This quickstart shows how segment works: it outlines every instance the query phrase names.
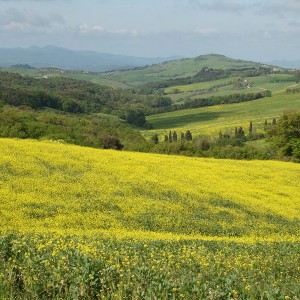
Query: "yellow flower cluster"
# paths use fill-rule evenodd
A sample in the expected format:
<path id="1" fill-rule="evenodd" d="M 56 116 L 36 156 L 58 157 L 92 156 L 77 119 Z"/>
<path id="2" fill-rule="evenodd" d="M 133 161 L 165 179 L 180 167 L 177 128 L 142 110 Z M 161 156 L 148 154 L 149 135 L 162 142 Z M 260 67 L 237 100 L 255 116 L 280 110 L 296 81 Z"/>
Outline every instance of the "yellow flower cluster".
<path id="1" fill-rule="evenodd" d="M 296 299 L 300 291 L 298 283 L 300 274 L 297 265 L 299 257 L 299 243 L 284 242 L 278 243 L 253 243 L 255 244 L 215 241 L 157 241 L 139 242 L 131 240 L 118 241 L 110 239 L 99 239 L 95 237 L 77 237 L 29 234 L 27 235 L 11 235 L 0 237 L 0 291 L 6 295 L 17 298 L 17 295 L 22 295 L 24 299 L 40 298 L 85 299 L 101 298 L 106 299 L 176 299 L 180 298 L 189 299 L 203 299 L 220 298 L 233 299 L 237 298 L 248 299 L 264 298 L 269 299 L 282 299 L 286 296 Z"/>
<path id="2" fill-rule="evenodd" d="M 1 209 L 0 220 L 2 233 L 17 232 L 27 233 L 34 232 L 43 233 L 78 234 L 123 237 L 129 237 L 137 239 L 164 239 L 173 240 L 194 238 L 222 240 L 232 239 L 244 241 L 265 240 L 299 240 L 300 190 L 300 165 L 296 164 L 271 161 L 240 161 L 193 158 L 93 149 L 38 141 L 2 139 L 0 145 L 0 187 Z"/>

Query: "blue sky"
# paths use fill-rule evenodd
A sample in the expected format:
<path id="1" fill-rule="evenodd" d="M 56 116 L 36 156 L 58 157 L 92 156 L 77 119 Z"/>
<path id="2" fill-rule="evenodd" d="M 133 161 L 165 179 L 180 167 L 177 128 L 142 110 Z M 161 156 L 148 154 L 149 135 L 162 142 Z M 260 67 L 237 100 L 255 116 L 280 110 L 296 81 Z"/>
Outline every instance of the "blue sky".
<path id="1" fill-rule="evenodd" d="M 39 0 L 0 0 L 0 47 L 21 47 L 54 45 L 77 50 L 91 50 L 108 53 L 150 57 L 179 55 L 189 57 L 210 53 L 224 54 L 231 57 L 259 61 L 270 61 L 278 59 L 300 60 L 300 0 L 175 0 Z"/>

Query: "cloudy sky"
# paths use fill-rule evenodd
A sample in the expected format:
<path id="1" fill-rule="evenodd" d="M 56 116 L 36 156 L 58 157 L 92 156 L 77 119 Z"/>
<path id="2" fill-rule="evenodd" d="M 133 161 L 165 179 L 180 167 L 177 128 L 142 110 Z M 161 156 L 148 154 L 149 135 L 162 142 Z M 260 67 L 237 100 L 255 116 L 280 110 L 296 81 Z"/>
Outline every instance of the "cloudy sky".
<path id="1" fill-rule="evenodd" d="M 278 59 L 300 60 L 300 0 L 0 0 L 0 48 L 39 46 L 53 45 L 78 50 L 91 50 L 108 53 L 150 57 L 179 55 L 189 57 L 210 53 L 224 54 L 234 58 L 249 59 L 257 61 L 270 61 Z"/>

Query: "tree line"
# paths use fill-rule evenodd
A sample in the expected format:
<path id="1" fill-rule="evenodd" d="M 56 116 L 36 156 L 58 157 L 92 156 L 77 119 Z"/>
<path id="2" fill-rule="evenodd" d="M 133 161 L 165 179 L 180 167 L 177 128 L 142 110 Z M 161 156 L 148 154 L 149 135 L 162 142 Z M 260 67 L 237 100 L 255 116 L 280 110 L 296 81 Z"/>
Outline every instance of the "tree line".
<path id="1" fill-rule="evenodd" d="M 259 126 L 263 128 L 263 132 L 257 132 L 255 125 L 250 120 L 248 128 L 236 127 L 229 131 L 223 132 L 220 131 L 217 137 L 201 135 L 194 137 L 190 140 L 186 139 L 179 139 L 176 131 L 171 131 L 160 141 L 155 133 L 150 140 L 155 143 L 150 151 L 159 153 L 207 157 L 238 159 L 277 159 L 298 162 L 300 162 L 300 111 L 285 111 L 279 119 L 266 120 Z M 247 142 L 260 139 L 265 139 L 265 146 L 258 148 L 248 144 Z"/>
<path id="2" fill-rule="evenodd" d="M 217 105 L 224 104 L 228 104 L 245 102 L 260 99 L 266 97 L 271 97 L 272 95 L 271 91 L 266 90 L 256 93 L 236 93 L 228 95 L 220 96 L 212 96 L 205 98 L 187 99 L 182 103 L 178 104 L 174 104 L 171 106 L 155 108 L 151 109 L 151 114 L 156 114 L 168 112 L 188 109 L 204 107 Z"/>
<path id="3" fill-rule="evenodd" d="M 300 111 L 294 111 L 284 112 L 279 119 L 266 120 L 259 126 L 264 128 L 264 132 L 257 132 L 255 125 L 250 121 L 248 128 L 238 127 L 234 128 L 230 131 L 220 132 L 217 137 L 200 135 L 195 137 L 189 129 L 185 132 L 170 131 L 160 138 L 155 132 L 149 141 L 146 141 L 139 132 L 130 128 L 127 124 L 112 116 L 77 115 L 51 110 L 38 111 L 24 107 L 11 107 L 5 106 L 0 109 L 0 137 L 60 140 L 69 143 L 98 148 L 148 152 L 194 156 L 239 159 L 280 159 L 300 162 Z M 260 148 L 250 146 L 247 142 L 264 138 L 267 146 Z"/>

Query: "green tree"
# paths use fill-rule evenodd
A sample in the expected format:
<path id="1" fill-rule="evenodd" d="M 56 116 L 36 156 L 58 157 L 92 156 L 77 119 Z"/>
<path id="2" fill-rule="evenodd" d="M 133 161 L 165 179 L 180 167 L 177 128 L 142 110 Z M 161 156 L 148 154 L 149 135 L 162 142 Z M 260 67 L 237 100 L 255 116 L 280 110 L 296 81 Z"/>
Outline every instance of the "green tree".
<path id="1" fill-rule="evenodd" d="M 180 137 L 181 141 L 182 143 L 185 139 L 185 136 L 183 132 L 181 132 L 181 139 Z"/>
<path id="2" fill-rule="evenodd" d="M 172 133 L 170 130 L 169 134 L 169 138 L 168 139 L 171 144 L 173 140 L 172 136 Z"/>
<path id="3" fill-rule="evenodd" d="M 245 133 L 242 127 L 239 127 L 237 131 L 237 136 L 236 137 L 243 140 L 245 139 Z"/>
<path id="4" fill-rule="evenodd" d="M 140 127 L 144 126 L 146 121 L 144 113 L 140 110 L 135 110 L 129 109 L 126 116 L 126 122 L 130 124 L 133 124 Z"/>
<path id="5" fill-rule="evenodd" d="M 300 111 L 288 111 L 283 113 L 283 114 L 276 123 L 268 127 L 267 131 L 268 139 L 271 143 L 277 150 L 278 156 L 281 158 L 285 157 L 296 161 L 300 161 Z"/>
<path id="6" fill-rule="evenodd" d="M 237 137 L 238 137 L 238 130 L 236 126 L 235 128 L 235 132 L 234 136 Z"/>
<path id="7" fill-rule="evenodd" d="M 160 143 L 159 142 L 159 138 L 157 134 L 155 133 L 151 138 L 152 141 L 156 144 Z"/>
<path id="8" fill-rule="evenodd" d="M 253 134 L 252 133 L 253 131 L 253 123 L 254 122 L 250 121 L 249 128 L 249 133 Z"/>
<path id="9" fill-rule="evenodd" d="M 190 131 L 191 130 L 187 130 L 185 134 L 185 140 L 190 141 L 192 140 L 192 135 Z"/>
<path id="10" fill-rule="evenodd" d="M 249 128 L 248 139 L 252 139 L 253 137 L 253 123 L 254 122 L 250 121 Z"/>
<path id="11" fill-rule="evenodd" d="M 123 146 L 120 141 L 117 137 L 106 134 L 106 135 L 103 136 L 102 140 L 103 148 L 106 149 L 113 149 L 120 150 L 124 147 Z"/>
<path id="12" fill-rule="evenodd" d="M 173 140 L 173 142 L 177 142 L 178 138 L 176 131 L 174 131 L 172 136 Z"/>

